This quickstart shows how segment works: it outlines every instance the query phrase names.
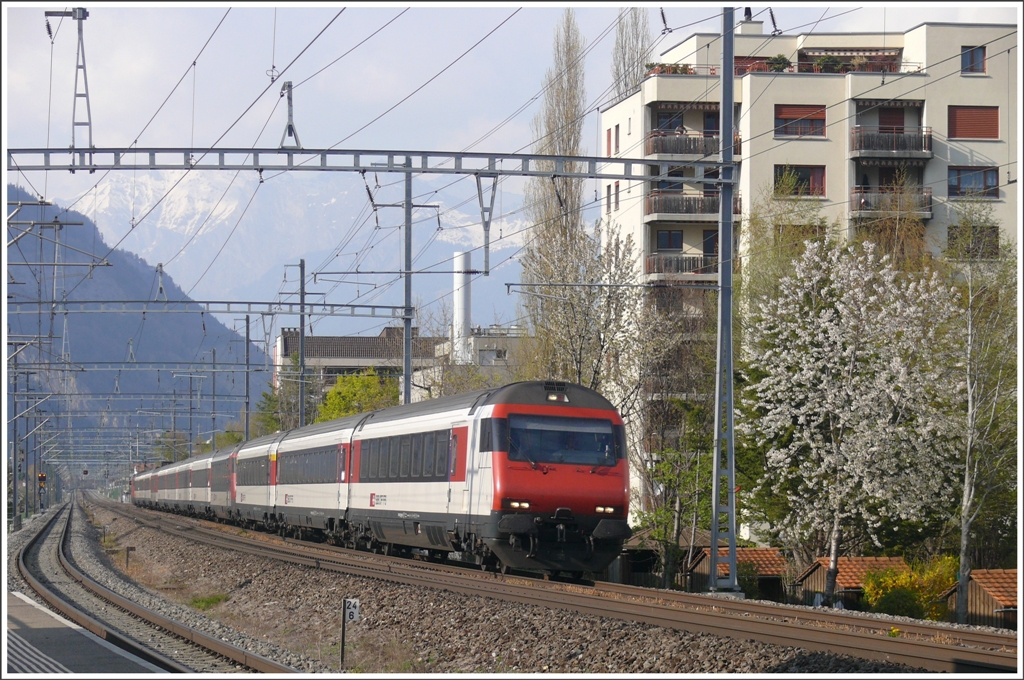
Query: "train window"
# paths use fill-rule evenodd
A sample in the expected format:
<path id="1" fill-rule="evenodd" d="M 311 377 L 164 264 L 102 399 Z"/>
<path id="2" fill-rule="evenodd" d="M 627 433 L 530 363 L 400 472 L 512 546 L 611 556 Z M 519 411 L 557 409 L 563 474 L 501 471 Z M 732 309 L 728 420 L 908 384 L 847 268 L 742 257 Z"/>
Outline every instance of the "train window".
<path id="1" fill-rule="evenodd" d="M 458 449 L 458 435 L 452 432 L 448 459 L 450 465 L 449 474 L 449 478 L 455 474 Z"/>
<path id="2" fill-rule="evenodd" d="M 448 460 L 448 453 L 450 441 L 450 431 L 446 430 L 442 430 L 437 433 L 435 451 L 435 476 L 439 479 L 446 479 Z"/>
<path id="3" fill-rule="evenodd" d="M 432 431 L 423 435 L 423 446 L 424 452 L 422 474 L 423 478 L 428 479 L 434 475 L 434 449 L 435 435 Z"/>
<path id="4" fill-rule="evenodd" d="M 388 475 L 390 451 L 390 440 L 386 438 L 379 439 L 380 454 L 379 457 L 378 476 L 378 480 L 386 479 Z"/>
<path id="5" fill-rule="evenodd" d="M 405 435 L 401 437 L 401 454 L 399 476 L 404 479 L 408 479 L 410 475 L 411 453 L 411 435 Z"/>
<path id="6" fill-rule="evenodd" d="M 398 478 L 400 458 L 400 436 L 395 436 L 390 438 L 389 475 L 388 473 L 389 478 Z"/>
<path id="7" fill-rule="evenodd" d="M 480 452 L 495 451 L 507 451 L 508 433 L 508 419 L 498 418 L 482 420 L 479 441 Z"/>
<path id="8" fill-rule="evenodd" d="M 376 479 L 378 471 L 378 444 L 377 440 L 364 440 L 362 444 L 363 455 L 368 459 L 366 464 L 367 468 L 365 476 L 366 480 Z M 364 476 L 361 471 L 360 477 L 363 478 Z"/>
<path id="9" fill-rule="evenodd" d="M 615 465 L 618 456 L 619 442 L 611 422 L 603 419 L 579 418 L 512 414 L 509 418 L 510 434 L 509 461 L 525 461 L 533 463 L 564 463 L 581 465 Z"/>
<path id="10" fill-rule="evenodd" d="M 412 452 L 411 477 L 415 478 L 419 478 L 422 470 L 423 456 L 423 435 L 419 433 L 412 435 Z"/>

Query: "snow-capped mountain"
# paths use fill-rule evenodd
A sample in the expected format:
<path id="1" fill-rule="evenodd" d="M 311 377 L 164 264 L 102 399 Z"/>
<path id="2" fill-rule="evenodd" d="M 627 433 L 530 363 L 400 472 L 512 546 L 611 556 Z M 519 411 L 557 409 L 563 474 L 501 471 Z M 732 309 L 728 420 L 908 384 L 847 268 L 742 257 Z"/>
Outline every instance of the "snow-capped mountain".
<path id="1" fill-rule="evenodd" d="M 107 174 L 93 189 L 75 197 L 55 197 L 61 205 L 69 205 L 94 220 L 106 242 L 134 252 L 153 265 L 159 262 L 193 299 L 266 301 L 296 289 L 296 270 L 284 268 L 305 258 L 308 275 L 317 271 L 398 271 L 401 266 L 403 209 L 391 206 L 404 200 L 404 186 L 400 175 L 359 175 L 347 173 L 290 173 L 261 180 L 252 172 L 125 172 Z M 453 252 L 483 245 L 475 183 L 469 177 L 454 184 L 452 176 L 423 176 L 414 178 L 414 203 L 439 207 L 416 209 L 414 216 L 414 269 L 452 270 L 448 261 Z M 522 196 L 502 188 L 495 204 L 490 261 L 494 274 L 479 281 L 478 300 L 491 300 L 492 305 L 477 304 L 482 319 L 511 314 L 516 299 L 506 296 L 503 282 L 519 281 L 519 263 L 509 259 L 522 246 L 526 223 L 516 211 Z M 350 282 L 317 287 L 334 289 L 327 301 L 341 303 L 400 304 L 401 285 L 378 291 L 395 275 L 324 276 Z M 415 277 L 414 296 L 427 303 L 451 290 L 451 274 Z M 483 268 L 483 252 L 473 255 L 474 267 Z M 368 190 L 378 206 L 375 214 L 369 203 Z M 500 213 L 513 213 L 508 219 L 499 218 Z"/>

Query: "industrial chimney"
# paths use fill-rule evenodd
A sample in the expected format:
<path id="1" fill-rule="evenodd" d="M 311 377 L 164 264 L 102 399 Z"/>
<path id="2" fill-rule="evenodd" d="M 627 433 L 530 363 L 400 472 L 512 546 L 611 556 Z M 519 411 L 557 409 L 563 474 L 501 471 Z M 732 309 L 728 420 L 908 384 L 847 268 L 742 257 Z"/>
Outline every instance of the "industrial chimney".
<path id="1" fill-rule="evenodd" d="M 471 340 L 471 268 L 471 252 L 455 252 L 454 258 L 453 318 L 452 339 L 452 361 L 458 365 L 472 364 Z"/>

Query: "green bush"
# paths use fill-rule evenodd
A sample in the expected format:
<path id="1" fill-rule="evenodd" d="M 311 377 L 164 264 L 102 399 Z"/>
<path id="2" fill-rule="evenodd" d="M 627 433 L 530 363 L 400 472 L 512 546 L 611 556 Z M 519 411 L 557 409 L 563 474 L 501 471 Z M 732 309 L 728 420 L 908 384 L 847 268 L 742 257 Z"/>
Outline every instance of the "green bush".
<path id="1" fill-rule="evenodd" d="M 917 593 L 908 588 L 895 588 L 883 594 L 873 608 L 874 612 L 920 619 L 924 617 L 925 609 Z"/>
<path id="2" fill-rule="evenodd" d="M 914 593 L 923 610 L 921 618 L 939 621 L 946 620 L 948 613 L 945 600 L 941 598 L 942 593 L 956 582 L 958 573 L 958 560 L 951 556 L 937 556 L 924 563 L 914 563 L 909 570 L 887 569 L 875 572 L 870 570 L 864 574 L 864 600 L 874 610 L 889 592 L 901 589 Z"/>
<path id="3" fill-rule="evenodd" d="M 769 70 L 773 72 L 783 72 L 790 68 L 792 64 L 790 60 L 783 54 L 779 54 L 766 60 L 766 63 Z"/>
<path id="4" fill-rule="evenodd" d="M 842 63 L 835 55 L 822 55 L 815 60 L 814 64 L 819 67 L 820 71 L 824 73 L 838 73 Z"/>
<path id="5" fill-rule="evenodd" d="M 755 564 L 750 562 L 737 562 L 737 581 L 739 586 L 744 593 L 747 599 L 761 599 L 758 583 L 759 572 Z"/>

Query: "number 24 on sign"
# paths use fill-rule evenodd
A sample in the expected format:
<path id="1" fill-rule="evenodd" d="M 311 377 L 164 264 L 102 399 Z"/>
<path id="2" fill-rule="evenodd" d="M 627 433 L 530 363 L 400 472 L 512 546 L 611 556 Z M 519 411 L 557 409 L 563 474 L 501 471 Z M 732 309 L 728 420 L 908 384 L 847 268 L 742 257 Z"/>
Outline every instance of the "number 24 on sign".
<path id="1" fill-rule="evenodd" d="M 359 618 L 360 601 L 357 599 L 346 599 L 344 601 L 344 618 L 346 622 L 357 622 Z"/>

